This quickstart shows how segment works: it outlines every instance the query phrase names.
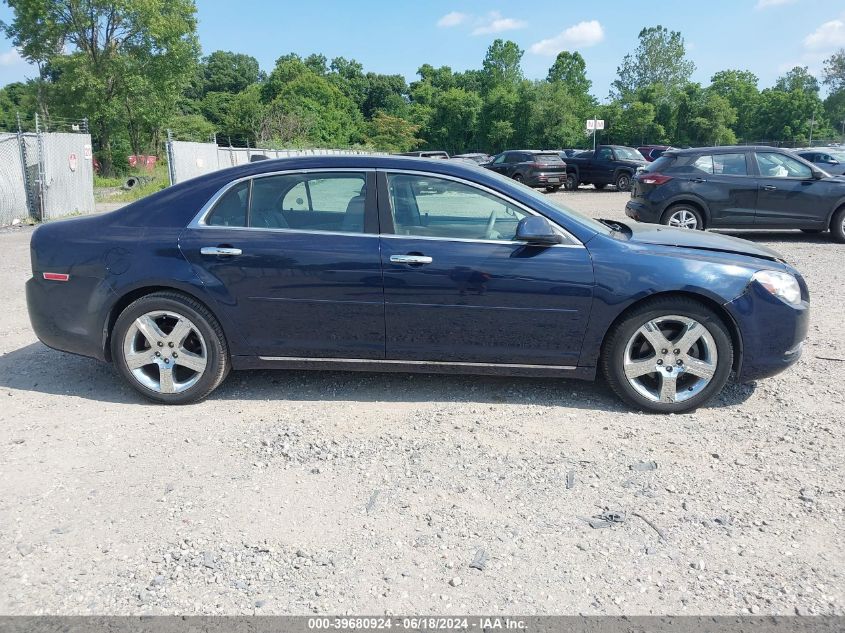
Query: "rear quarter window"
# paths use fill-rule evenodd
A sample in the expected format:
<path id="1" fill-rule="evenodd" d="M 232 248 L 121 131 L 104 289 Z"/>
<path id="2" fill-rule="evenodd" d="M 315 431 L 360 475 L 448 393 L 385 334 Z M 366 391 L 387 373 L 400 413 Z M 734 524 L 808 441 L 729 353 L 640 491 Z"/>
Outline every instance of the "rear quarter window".
<path id="1" fill-rule="evenodd" d="M 646 167 L 644 171 L 649 172 L 661 172 L 670 170 L 676 161 L 674 156 L 661 156 L 661 157 L 652 162 Z"/>

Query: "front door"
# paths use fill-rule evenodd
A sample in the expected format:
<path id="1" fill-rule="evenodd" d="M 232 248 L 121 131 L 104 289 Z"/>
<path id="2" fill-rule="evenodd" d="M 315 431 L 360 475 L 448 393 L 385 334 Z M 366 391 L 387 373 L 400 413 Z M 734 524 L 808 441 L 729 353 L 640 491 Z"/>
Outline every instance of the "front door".
<path id="1" fill-rule="evenodd" d="M 227 316 L 257 355 L 272 357 L 384 358 L 384 311 L 374 173 L 340 171 L 278 174 L 259 177 L 233 185 L 218 201 L 203 221 L 192 225 L 181 235 L 179 247 Z"/>
<path id="2" fill-rule="evenodd" d="M 530 246 L 513 240 L 519 220 L 529 212 L 493 193 L 466 182 L 414 173 L 380 173 L 380 207 L 382 231 L 382 258 L 385 286 L 386 347 L 387 359 L 568 366 L 576 366 L 592 301 L 593 271 L 588 251 L 571 236 L 567 244 L 548 247 Z"/>
<path id="3" fill-rule="evenodd" d="M 758 174 L 758 192 L 755 224 L 765 227 L 775 228 L 779 226 L 808 228 L 816 225 L 823 226 L 830 208 L 830 202 L 826 199 L 829 194 L 826 183 L 813 177 L 812 169 L 807 165 L 782 153 L 776 152 L 755 152 Z"/>

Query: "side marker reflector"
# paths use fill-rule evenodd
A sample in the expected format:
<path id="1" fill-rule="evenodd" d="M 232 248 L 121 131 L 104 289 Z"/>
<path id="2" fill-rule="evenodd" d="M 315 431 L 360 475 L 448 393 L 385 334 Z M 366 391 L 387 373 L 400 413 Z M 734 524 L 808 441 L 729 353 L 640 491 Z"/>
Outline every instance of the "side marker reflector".
<path id="1" fill-rule="evenodd" d="M 69 281 L 69 274 L 59 273 L 44 272 L 42 277 L 46 280 L 57 281 L 62 281 L 64 282 Z"/>

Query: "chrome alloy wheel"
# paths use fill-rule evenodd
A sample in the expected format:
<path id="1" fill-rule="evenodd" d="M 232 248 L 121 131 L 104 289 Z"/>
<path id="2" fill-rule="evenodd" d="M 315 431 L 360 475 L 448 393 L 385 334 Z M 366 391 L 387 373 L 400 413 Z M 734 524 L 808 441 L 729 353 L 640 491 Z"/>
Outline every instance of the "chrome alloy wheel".
<path id="1" fill-rule="evenodd" d="M 197 326 L 183 315 L 167 311 L 151 311 L 137 318 L 129 327 L 123 342 L 123 349 L 126 366 L 141 385 L 155 392 L 169 394 L 184 392 L 198 382 L 205 372 L 208 364 L 208 352 L 206 344 Z"/>
<path id="2" fill-rule="evenodd" d="M 692 318 L 676 315 L 667 315 L 650 320 L 641 326 L 628 341 L 624 354 L 624 374 L 632 388 L 645 398 L 653 402 L 668 403 L 683 402 L 701 392 L 712 380 L 717 368 L 718 354 L 715 340 L 705 326 Z"/>
<path id="3" fill-rule="evenodd" d="M 698 229 L 698 221 L 695 215 L 687 209 L 679 209 L 670 215 L 667 222 L 668 226 L 691 229 Z"/>

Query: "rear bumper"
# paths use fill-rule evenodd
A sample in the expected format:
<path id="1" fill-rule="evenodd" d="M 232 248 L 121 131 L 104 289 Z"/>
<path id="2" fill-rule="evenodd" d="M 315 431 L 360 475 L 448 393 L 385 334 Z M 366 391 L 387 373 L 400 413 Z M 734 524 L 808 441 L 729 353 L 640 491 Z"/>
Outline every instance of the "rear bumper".
<path id="1" fill-rule="evenodd" d="M 725 306 L 738 324 L 742 339 L 742 359 L 737 375 L 738 380 L 745 382 L 772 376 L 784 371 L 800 359 L 809 327 L 810 313 L 809 303 L 804 301 L 798 306 L 791 306 L 772 295 L 756 283 L 751 283 L 744 293 Z"/>
<path id="2" fill-rule="evenodd" d="M 564 186 L 566 179 L 566 172 L 539 172 L 526 175 L 524 182 L 527 186 L 535 187 Z"/>
<path id="3" fill-rule="evenodd" d="M 58 350 L 104 360 L 105 318 L 103 311 L 113 293 L 103 280 L 90 277 L 72 276 L 68 282 L 48 281 L 40 277 L 30 278 L 26 284 L 27 307 L 32 327 L 36 335 L 45 345 Z"/>
<path id="4" fill-rule="evenodd" d="M 634 200 L 629 200 L 626 204 L 625 210 L 626 216 L 639 222 L 650 223 L 660 223 L 661 212 L 650 205 Z"/>

